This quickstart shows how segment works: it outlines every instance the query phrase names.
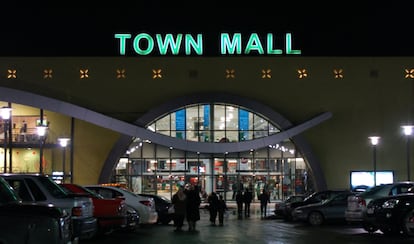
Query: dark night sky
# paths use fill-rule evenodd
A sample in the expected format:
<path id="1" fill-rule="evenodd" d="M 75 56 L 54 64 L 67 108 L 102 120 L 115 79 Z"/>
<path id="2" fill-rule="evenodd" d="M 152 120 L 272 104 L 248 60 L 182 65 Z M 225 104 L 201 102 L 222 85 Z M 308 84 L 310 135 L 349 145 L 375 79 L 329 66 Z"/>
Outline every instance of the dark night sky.
<path id="1" fill-rule="evenodd" d="M 264 36 L 267 32 L 281 38 L 287 32 L 292 32 L 294 49 L 302 49 L 302 56 L 414 56 L 413 8 L 403 1 L 384 4 L 363 1 L 355 5 L 337 3 L 333 4 L 326 1 L 320 4 L 291 1 L 287 4 L 268 5 L 258 3 L 254 6 L 241 7 L 227 3 L 195 7 L 169 6 L 158 2 L 131 4 L 121 3 L 115 7 L 108 3 L 97 5 L 81 3 L 64 6 L 37 5 L 9 6 L 3 8 L 0 17 L 0 56 L 119 56 L 117 41 L 114 37 L 114 33 L 130 33 L 134 36 L 139 33 L 145 32 L 154 35 L 158 33 L 188 33 L 192 34 L 203 33 L 205 56 L 218 56 L 218 39 L 221 32 L 235 33 L 240 31 L 245 37 L 254 32 Z M 137 56 L 131 52 L 126 56 Z"/>

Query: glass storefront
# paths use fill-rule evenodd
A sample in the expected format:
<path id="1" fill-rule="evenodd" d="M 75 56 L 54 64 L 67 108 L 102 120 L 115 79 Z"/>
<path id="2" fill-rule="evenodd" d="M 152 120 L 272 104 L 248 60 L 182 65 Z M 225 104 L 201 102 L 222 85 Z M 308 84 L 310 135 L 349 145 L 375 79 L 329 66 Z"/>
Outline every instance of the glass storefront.
<path id="1" fill-rule="evenodd" d="M 114 182 L 125 184 L 129 188 L 138 193 L 153 193 L 165 196 L 169 198 L 174 194 L 180 184 L 190 183 L 199 185 L 204 196 L 213 191 L 222 194 L 227 201 L 233 201 L 235 191 L 250 188 L 256 199 L 264 188 L 270 192 L 272 200 L 283 199 L 292 194 L 303 194 L 310 189 L 311 183 L 307 176 L 307 168 L 302 158 L 297 157 L 293 154 L 269 147 L 258 152 L 252 151 L 235 155 L 225 154 L 220 157 L 216 155 L 204 155 L 198 154 L 194 155 L 183 153 L 183 157 L 175 157 L 171 155 L 178 154 L 174 149 L 170 149 L 148 143 L 142 143 L 139 150 L 128 157 L 122 158 L 114 173 Z M 141 157 L 150 151 L 157 155 L 167 151 L 171 157 L 164 158 L 160 157 L 151 158 Z M 268 158 L 257 157 L 253 156 L 264 152 L 272 156 Z M 290 142 L 286 142 L 285 148 L 293 146 Z"/>
<path id="2" fill-rule="evenodd" d="M 290 140 L 254 151 L 231 153 L 233 154 L 224 153 L 220 155 L 184 152 L 135 138 L 124 157 L 120 161 L 113 174 L 115 182 L 124 184 L 135 192 L 154 193 L 163 195 L 169 198 L 175 193 L 179 184 L 191 183 L 199 185 L 204 197 L 213 191 L 223 195 L 225 200 L 229 201 L 234 200 L 235 191 L 249 188 L 254 194 L 255 200 L 264 188 L 271 193 L 271 199 L 284 199 L 291 194 L 303 194 L 311 189 L 311 183 L 307 176 L 307 168 L 303 159 L 298 155 L 294 145 Z M 228 104 L 213 104 L 197 104 L 178 109 L 150 123 L 146 128 L 161 134 L 191 141 L 204 142 L 241 142 L 247 140 L 262 138 L 279 132 L 278 128 L 267 119 L 244 108 Z"/>

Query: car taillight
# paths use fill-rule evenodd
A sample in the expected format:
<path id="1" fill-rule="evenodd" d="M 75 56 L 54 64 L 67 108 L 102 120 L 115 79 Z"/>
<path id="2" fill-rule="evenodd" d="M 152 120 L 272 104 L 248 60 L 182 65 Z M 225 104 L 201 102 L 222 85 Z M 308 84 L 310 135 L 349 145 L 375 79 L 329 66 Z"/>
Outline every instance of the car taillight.
<path id="1" fill-rule="evenodd" d="M 73 208 L 72 209 L 72 216 L 78 216 L 76 217 L 82 216 L 82 207 L 75 207 Z"/>
<path id="2" fill-rule="evenodd" d="M 151 207 L 152 206 L 151 201 L 145 200 L 139 202 L 141 202 L 141 203 L 149 207 Z"/>
<path id="3" fill-rule="evenodd" d="M 358 205 L 361 206 L 366 206 L 366 202 L 365 199 L 359 197 L 357 198 L 358 200 Z"/>

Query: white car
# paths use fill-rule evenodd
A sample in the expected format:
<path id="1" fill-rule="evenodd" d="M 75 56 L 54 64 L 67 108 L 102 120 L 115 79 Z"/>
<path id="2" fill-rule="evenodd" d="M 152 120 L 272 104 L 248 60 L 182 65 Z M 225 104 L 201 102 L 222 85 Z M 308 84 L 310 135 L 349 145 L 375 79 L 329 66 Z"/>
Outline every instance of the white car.
<path id="1" fill-rule="evenodd" d="M 86 185 L 85 187 L 101 195 L 105 198 L 114 198 L 121 197 L 125 199 L 126 204 L 136 210 L 139 216 L 139 224 L 141 225 L 156 224 L 158 219 L 158 214 L 155 207 L 155 202 L 153 198 L 141 196 L 121 187 L 112 186 L 94 185 Z"/>

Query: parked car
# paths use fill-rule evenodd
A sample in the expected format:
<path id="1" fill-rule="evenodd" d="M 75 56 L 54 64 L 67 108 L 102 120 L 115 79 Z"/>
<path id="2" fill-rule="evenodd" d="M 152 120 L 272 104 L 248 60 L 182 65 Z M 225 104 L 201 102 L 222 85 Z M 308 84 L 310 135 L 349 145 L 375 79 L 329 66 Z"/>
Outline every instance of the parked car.
<path id="1" fill-rule="evenodd" d="M 154 194 L 144 193 L 137 194 L 146 197 L 150 197 L 154 199 L 155 203 L 156 210 L 158 214 L 158 223 L 164 224 L 166 225 L 170 223 L 173 219 L 174 214 L 170 213 L 169 213 L 168 209 L 173 206 L 172 205 L 171 200 L 164 196 Z"/>
<path id="2" fill-rule="evenodd" d="M 368 189 L 362 193 L 349 197 L 347 201 L 347 207 L 345 211 L 345 218 L 348 223 L 354 224 L 361 225 L 366 231 L 371 232 L 378 230 L 375 226 L 371 225 L 371 223 L 363 221 L 365 217 L 367 206 L 372 200 L 383 197 L 389 196 L 393 196 L 404 193 L 408 192 L 410 188 L 414 186 L 414 182 L 408 181 L 403 182 L 398 182 L 376 186 Z"/>
<path id="3" fill-rule="evenodd" d="M 127 207 L 124 198 L 120 198 L 106 199 L 100 195 L 95 192 L 88 189 L 80 185 L 71 183 L 62 183 L 61 186 L 68 190 L 68 192 L 87 196 L 91 198 L 93 202 L 94 208 L 94 215 L 98 221 L 99 233 L 105 233 L 110 232 L 117 229 L 125 228 L 127 225 Z"/>
<path id="4" fill-rule="evenodd" d="M 348 192 L 348 190 L 323 190 L 325 191 L 321 191 L 315 192 L 308 196 L 302 201 L 298 201 L 289 203 L 286 206 L 286 211 L 285 220 L 292 220 L 292 213 L 294 209 L 298 207 L 303 206 L 310 204 L 318 203 L 324 200 L 330 199 L 337 195 L 341 193 Z"/>
<path id="5" fill-rule="evenodd" d="M 348 197 L 353 195 L 356 193 L 350 192 L 342 192 L 336 195 L 331 198 L 325 199 L 318 203 L 310 204 L 298 207 L 295 208 L 292 213 L 293 220 L 303 221 L 308 223 L 313 226 L 317 226 L 321 225 L 326 222 L 345 222 L 345 218 L 344 213 L 347 206 L 347 201 Z"/>
<path id="6" fill-rule="evenodd" d="M 380 231 L 387 235 L 393 234 L 397 234 L 401 232 L 408 236 L 413 237 L 414 235 L 414 227 L 413 223 L 414 215 L 414 193 L 406 193 L 393 196 L 384 197 L 375 199 L 370 202 L 367 206 L 366 214 L 364 217 L 364 222 L 369 224 L 372 228 L 371 230 L 375 230 L 379 229 Z"/>
<path id="7" fill-rule="evenodd" d="M 124 188 L 120 187 L 113 186 L 93 185 L 87 185 L 85 187 L 99 194 L 105 198 L 112 198 L 123 197 L 127 205 L 131 207 L 136 210 L 139 217 L 140 225 L 156 224 L 158 219 L 158 214 L 155 207 L 155 202 L 153 198 L 145 197 L 136 194 Z"/>
<path id="8" fill-rule="evenodd" d="M 287 205 L 289 205 L 294 202 L 302 201 L 306 198 L 305 197 L 304 195 L 291 195 L 284 200 L 275 202 L 274 212 L 276 216 L 279 216 L 284 217 L 288 214 L 287 211 Z"/>
<path id="9" fill-rule="evenodd" d="M 1 174 L 2 177 L 12 186 L 24 203 L 34 203 L 44 205 L 52 204 L 70 213 L 72 221 L 74 235 L 80 239 L 92 239 L 98 231 L 97 220 L 93 215 L 93 204 L 91 198 L 74 194 L 68 194 L 65 190 L 46 175 L 34 174 Z"/>
<path id="10" fill-rule="evenodd" d="M 36 244 L 40 243 L 61 244 L 73 244 L 79 242 L 72 236 L 71 219 L 70 214 L 61 209 L 51 205 L 46 206 L 37 204 L 24 204 L 18 195 L 8 183 L 0 176 L 0 243 L 17 243 Z"/>

